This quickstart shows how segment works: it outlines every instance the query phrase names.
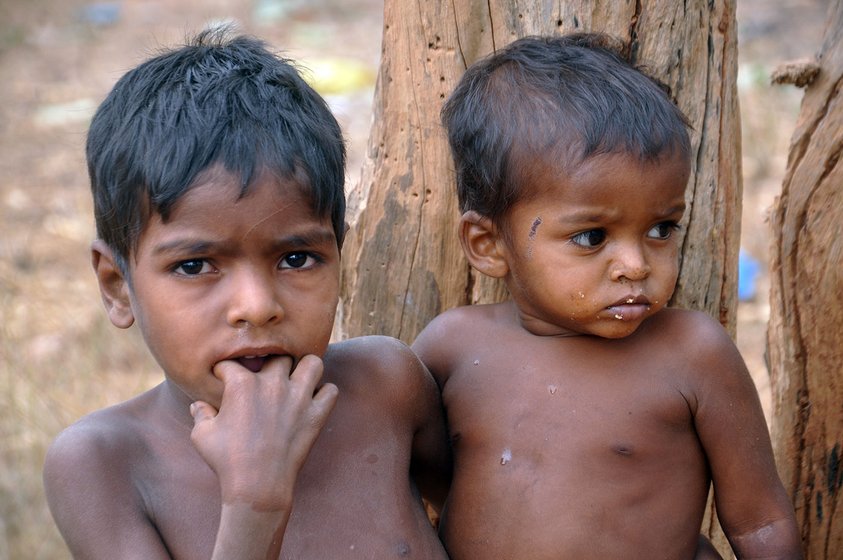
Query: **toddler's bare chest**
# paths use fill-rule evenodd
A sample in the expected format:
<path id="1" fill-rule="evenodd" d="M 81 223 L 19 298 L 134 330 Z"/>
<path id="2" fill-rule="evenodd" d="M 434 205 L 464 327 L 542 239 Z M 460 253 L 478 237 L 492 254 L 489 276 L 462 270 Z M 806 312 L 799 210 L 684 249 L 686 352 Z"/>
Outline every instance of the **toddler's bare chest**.
<path id="1" fill-rule="evenodd" d="M 696 445 L 692 411 L 684 394 L 684 372 L 667 364 L 640 358 L 633 363 L 620 356 L 587 356 L 580 352 L 566 357 L 564 353 L 542 352 L 524 348 L 522 353 L 497 351 L 471 356 L 456 364 L 443 390 L 443 400 L 448 413 L 450 431 L 455 441 L 455 452 L 495 453 L 502 463 L 513 461 L 518 453 L 538 461 L 566 461 L 572 458 L 611 457 L 659 459 L 666 449 L 689 443 Z"/>

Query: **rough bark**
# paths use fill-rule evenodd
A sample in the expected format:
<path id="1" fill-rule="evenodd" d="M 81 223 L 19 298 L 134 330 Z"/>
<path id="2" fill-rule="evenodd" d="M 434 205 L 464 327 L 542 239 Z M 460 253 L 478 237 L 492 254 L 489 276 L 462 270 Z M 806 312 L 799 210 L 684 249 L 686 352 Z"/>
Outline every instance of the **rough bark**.
<path id="1" fill-rule="evenodd" d="M 782 190 L 771 215 L 773 238 L 771 256 L 771 316 L 768 331 L 769 355 L 773 401 L 772 433 L 780 474 L 794 501 L 806 556 L 811 560 L 843 558 L 843 467 L 843 404 L 843 305 L 843 166 L 839 162 L 843 144 L 843 96 L 840 91 L 843 80 L 843 4 L 832 1 L 823 43 L 818 56 L 819 71 L 807 88 L 792 141 Z"/>
<path id="2" fill-rule="evenodd" d="M 503 287 L 473 272 L 463 257 L 456 235 L 458 212 L 449 151 L 439 120 L 440 107 L 465 68 L 472 62 L 519 37 L 534 34 L 557 34 L 580 30 L 601 30 L 624 39 L 636 63 L 644 63 L 651 74 L 665 82 L 692 124 L 693 168 L 686 195 L 688 212 L 684 221 L 682 263 L 673 305 L 707 311 L 734 334 L 741 193 L 739 118 L 736 93 L 737 54 L 734 0 L 655 0 L 644 2 L 633 0 L 385 0 L 382 60 L 374 103 L 374 120 L 361 179 L 350 194 L 350 231 L 343 257 L 343 301 L 337 337 L 384 333 L 411 342 L 424 325 L 439 312 L 458 305 L 501 300 L 506 295 Z M 704 529 L 717 523 L 709 512 Z M 722 535 L 712 537 L 722 547 Z"/>

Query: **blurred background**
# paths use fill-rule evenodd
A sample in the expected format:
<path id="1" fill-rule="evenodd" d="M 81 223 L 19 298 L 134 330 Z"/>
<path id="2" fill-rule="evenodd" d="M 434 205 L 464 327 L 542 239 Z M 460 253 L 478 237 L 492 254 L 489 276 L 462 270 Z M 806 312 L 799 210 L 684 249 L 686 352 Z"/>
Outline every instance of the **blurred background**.
<path id="1" fill-rule="evenodd" d="M 90 411 L 128 398 L 161 381 L 160 375 L 135 330 L 119 331 L 107 322 L 89 263 L 89 244 L 95 234 L 84 157 L 85 132 L 92 113 L 116 80 L 127 70 L 164 47 L 179 43 L 193 32 L 213 23 L 235 22 L 241 30 L 258 36 L 303 66 L 306 77 L 325 96 L 344 129 L 349 145 L 348 182 L 356 181 L 365 150 L 380 52 L 382 0 L 122 0 L 95 2 L 80 0 L 0 0 L 0 560 L 70 558 L 46 508 L 41 487 L 41 467 L 45 450 L 58 431 Z M 766 213 L 779 191 L 802 92 L 790 86 L 769 86 L 770 71 L 783 62 L 814 56 L 822 37 L 829 0 L 738 0 L 739 48 L 739 89 L 743 128 L 744 209 L 743 214 L 741 301 L 738 312 L 738 345 L 758 385 L 765 411 L 769 412 L 769 383 L 763 357 L 768 305 L 767 253 L 769 236 Z"/>

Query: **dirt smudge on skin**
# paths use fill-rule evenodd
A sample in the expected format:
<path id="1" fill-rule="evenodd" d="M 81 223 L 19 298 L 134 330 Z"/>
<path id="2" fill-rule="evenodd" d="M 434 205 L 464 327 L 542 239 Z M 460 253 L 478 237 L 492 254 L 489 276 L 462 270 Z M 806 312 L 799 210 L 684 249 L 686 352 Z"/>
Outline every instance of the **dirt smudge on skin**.
<path id="1" fill-rule="evenodd" d="M 542 218 L 538 215 L 533 222 L 530 229 L 528 236 L 529 245 L 527 254 L 527 258 L 530 258 L 532 255 L 532 244 L 535 240 L 539 226 L 542 224 Z"/>
<path id="2" fill-rule="evenodd" d="M 534 240 L 537 234 L 537 230 L 542 223 L 542 218 L 538 215 L 533 222 L 530 230 L 529 237 L 530 240 Z"/>

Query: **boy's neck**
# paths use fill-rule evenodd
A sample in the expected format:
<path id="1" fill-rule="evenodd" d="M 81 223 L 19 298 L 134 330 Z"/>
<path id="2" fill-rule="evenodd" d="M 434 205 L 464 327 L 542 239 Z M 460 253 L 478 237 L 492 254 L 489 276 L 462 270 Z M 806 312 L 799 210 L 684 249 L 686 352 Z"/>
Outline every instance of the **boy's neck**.
<path id="1" fill-rule="evenodd" d="M 190 412 L 190 406 L 193 401 L 178 387 L 168 380 L 166 378 L 162 383 L 153 389 L 155 393 L 154 405 L 157 413 L 162 424 L 170 425 L 178 429 L 186 429 L 188 433 L 193 429 L 194 422 Z"/>

